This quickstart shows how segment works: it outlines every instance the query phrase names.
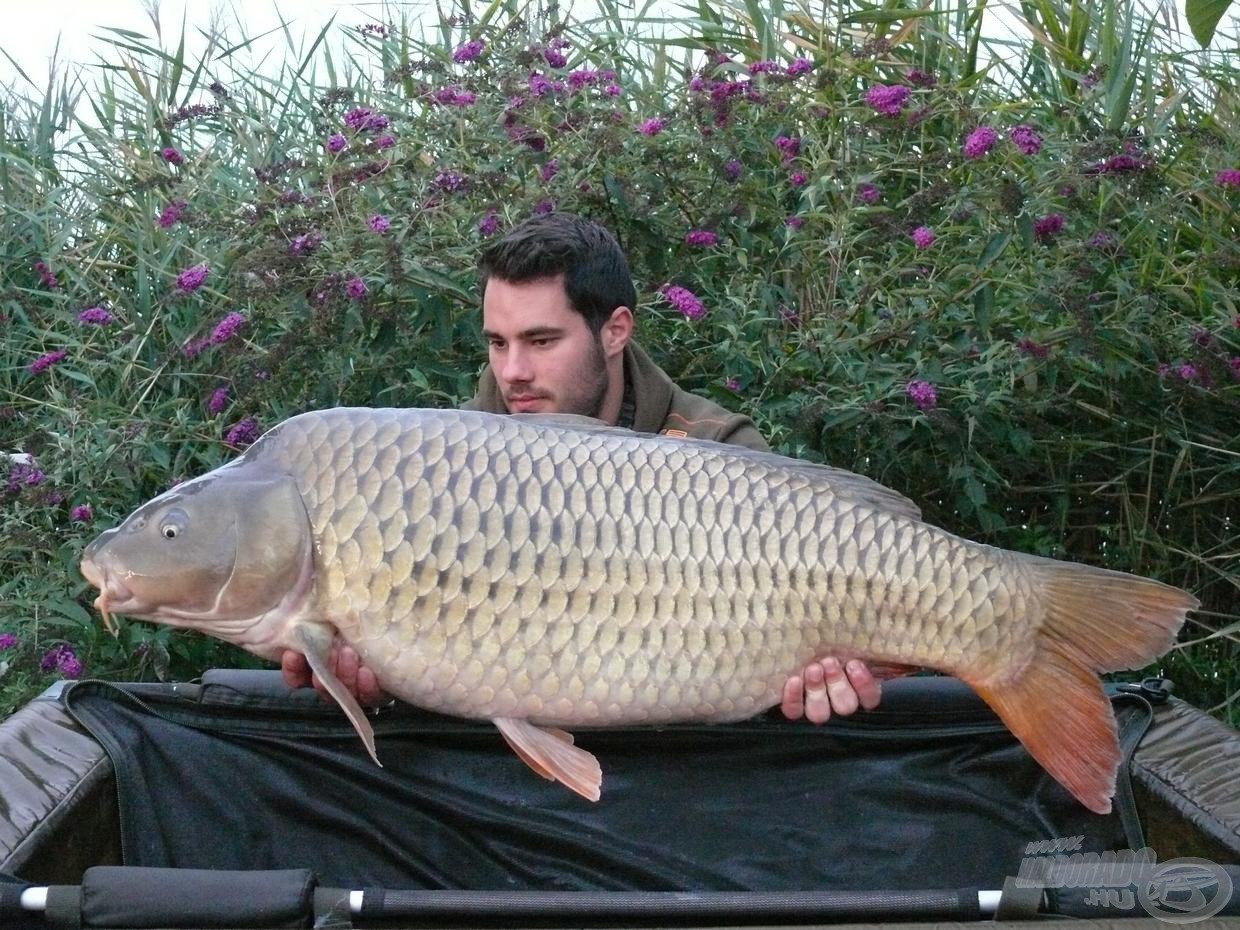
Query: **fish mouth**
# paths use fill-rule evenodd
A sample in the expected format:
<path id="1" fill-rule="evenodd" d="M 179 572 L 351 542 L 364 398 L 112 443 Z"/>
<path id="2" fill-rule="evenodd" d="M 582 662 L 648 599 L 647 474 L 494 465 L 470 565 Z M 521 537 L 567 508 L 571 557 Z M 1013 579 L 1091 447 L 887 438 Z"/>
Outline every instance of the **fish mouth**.
<path id="1" fill-rule="evenodd" d="M 105 628 L 114 636 L 119 635 L 119 628 L 113 617 L 114 612 L 123 612 L 135 602 L 134 594 L 115 576 L 109 576 L 105 570 L 88 557 L 82 559 L 79 570 L 89 583 L 101 591 L 94 601 L 93 606 L 100 612 Z"/>

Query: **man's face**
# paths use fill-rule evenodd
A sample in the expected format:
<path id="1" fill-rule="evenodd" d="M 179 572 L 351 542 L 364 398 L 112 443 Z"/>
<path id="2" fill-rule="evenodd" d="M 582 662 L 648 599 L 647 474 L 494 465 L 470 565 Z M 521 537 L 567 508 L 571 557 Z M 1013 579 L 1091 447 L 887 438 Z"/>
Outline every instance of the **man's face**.
<path id="1" fill-rule="evenodd" d="M 607 359 L 600 338 L 591 332 L 583 317 L 572 309 L 561 276 L 518 283 L 492 278 L 486 284 L 483 302 L 483 332 L 489 346 L 489 361 L 509 413 L 566 413 L 599 417 L 609 386 Z"/>

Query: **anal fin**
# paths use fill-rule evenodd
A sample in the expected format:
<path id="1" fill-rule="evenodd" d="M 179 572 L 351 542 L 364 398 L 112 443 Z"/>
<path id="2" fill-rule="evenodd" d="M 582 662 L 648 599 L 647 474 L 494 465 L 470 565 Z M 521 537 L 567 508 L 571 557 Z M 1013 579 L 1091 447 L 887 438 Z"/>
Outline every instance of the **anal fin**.
<path id="1" fill-rule="evenodd" d="M 540 727 L 523 718 L 499 717 L 492 721 L 518 757 L 542 777 L 560 782 L 574 792 L 591 801 L 598 801 L 601 795 L 602 771 L 597 759 L 590 753 L 573 745 L 571 735 L 559 729 Z"/>

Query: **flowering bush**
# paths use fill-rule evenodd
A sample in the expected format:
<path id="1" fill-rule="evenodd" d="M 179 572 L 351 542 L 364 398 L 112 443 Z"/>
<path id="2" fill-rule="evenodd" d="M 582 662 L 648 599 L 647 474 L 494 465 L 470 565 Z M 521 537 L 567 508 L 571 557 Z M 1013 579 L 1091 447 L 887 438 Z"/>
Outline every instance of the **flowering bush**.
<path id="1" fill-rule="evenodd" d="M 30 118 L 29 153 L 3 176 L 1 327 L 0 452 L 26 456 L 0 468 L 4 531 L 0 583 L 13 607 L 0 617 L 2 660 L 25 670 L 9 702 L 74 664 L 44 657 L 63 642 L 88 675 L 194 674 L 210 661 L 242 661 L 234 651 L 161 628 L 124 623 L 119 641 L 100 635 L 75 564 L 86 541 L 153 494 L 229 459 L 290 413 L 332 405 L 453 405 L 470 396 L 484 358 L 472 264 L 485 242 L 533 211 L 570 210 L 601 219 L 624 243 L 638 280 L 640 339 L 680 383 L 751 414 L 779 450 L 867 473 L 918 501 L 930 521 L 994 544 L 1154 575 L 1193 590 L 1222 623 L 1234 622 L 1240 486 L 1234 424 L 1240 419 L 1240 133 L 1195 111 L 1192 95 L 1158 119 L 1070 76 L 1039 88 L 995 84 L 940 47 L 934 60 L 913 32 L 904 44 L 826 42 L 801 19 L 777 24 L 799 38 L 797 48 L 759 54 L 739 22 L 730 44 L 701 35 L 683 74 L 655 64 L 649 46 L 539 19 L 445 25 L 441 44 L 374 23 L 353 35 L 373 68 L 342 87 L 288 71 L 302 110 L 272 119 L 267 87 L 240 70 L 171 113 L 109 85 L 112 125 L 80 127 L 90 146 L 35 133 L 58 122 Z M 1238 689 L 1234 640 L 1220 635 L 1170 666 L 1210 704 Z M 81 170 L 64 174 L 37 153 L 57 148 Z M 230 62 L 212 59 L 201 73 L 223 73 Z M 182 99 L 164 86 L 150 100 Z"/>

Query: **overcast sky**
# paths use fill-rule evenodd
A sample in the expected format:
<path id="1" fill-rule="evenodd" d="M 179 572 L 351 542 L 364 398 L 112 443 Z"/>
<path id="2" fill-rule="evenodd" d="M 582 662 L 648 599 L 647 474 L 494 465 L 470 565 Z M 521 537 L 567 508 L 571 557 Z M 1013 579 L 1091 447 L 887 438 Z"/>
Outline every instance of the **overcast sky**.
<path id="1" fill-rule="evenodd" d="M 0 47 L 40 86 L 46 81 L 49 60 L 59 37 L 61 61 L 83 64 L 96 61 L 103 44 L 92 39 L 109 27 L 119 27 L 151 36 L 155 33 L 144 0 L 0 0 Z M 277 3 L 272 0 L 161 0 L 159 5 L 165 48 L 174 49 L 184 15 L 191 37 L 210 24 L 214 12 L 222 11 L 225 22 L 234 22 L 234 9 L 245 10 L 240 19 L 251 37 L 278 25 Z M 384 19 L 384 4 L 379 0 L 348 2 L 344 0 L 283 0 L 278 7 L 286 19 L 292 21 L 294 38 L 306 33 L 311 40 L 335 12 L 337 26 L 355 26 Z M 0 54 L 0 87 L 18 80 L 12 65 L 5 56 Z M 435 4 L 429 0 L 419 3 L 394 3 L 388 5 L 414 10 L 435 10 Z M 589 0 L 564 0 L 563 5 L 579 13 L 594 6 Z M 273 47 L 281 51 L 288 46 L 281 34 L 272 39 Z M 198 49 L 190 48 L 188 57 L 193 60 Z M 1183 0 L 1176 0 L 1178 8 L 1182 10 Z M 666 4 L 672 10 L 676 3 Z"/>

